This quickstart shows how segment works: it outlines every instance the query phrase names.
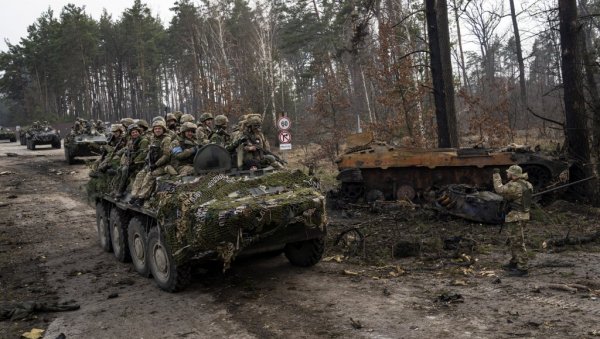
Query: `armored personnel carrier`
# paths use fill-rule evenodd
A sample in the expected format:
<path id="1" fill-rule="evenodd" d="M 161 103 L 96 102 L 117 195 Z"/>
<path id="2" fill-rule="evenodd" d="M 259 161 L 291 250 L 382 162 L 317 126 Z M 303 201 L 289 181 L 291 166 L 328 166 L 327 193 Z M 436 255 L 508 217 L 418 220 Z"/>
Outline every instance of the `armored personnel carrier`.
<path id="1" fill-rule="evenodd" d="M 9 142 L 14 142 L 16 141 L 16 137 L 15 132 L 7 128 L 0 126 L 0 140 L 9 140 Z"/>
<path id="2" fill-rule="evenodd" d="M 65 159 L 68 164 L 73 164 L 76 157 L 98 156 L 101 155 L 103 145 L 107 144 L 107 138 L 105 134 L 97 132 L 93 127 L 91 130 L 78 134 L 69 134 L 65 137 L 64 144 L 64 149 Z"/>
<path id="3" fill-rule="evenodd" d="M 451 184 L 465 184 L 477 187 L 491 189 L 491 180 L 494 168 L 506 169 L 514 164 L 519 164 L 529 176 L 529 180 L 537 191 L 543 188 L 567 169 L 567 162 L 558 161 L 544 155 L 521 148 L 510 148 L 499 150 L 478 148 L 452 149 L 428 149 L 399 147 L 371 140 L 363 144 L 353 145 L 336 160 L 339 171 L 337 178 L 341 183 L 339 197 L 347 201 L 355 201 L 359 199 L 378 200 L 416 199 L 429 189 Z"/>
<path id="4" fill-rule="evenodd" d="M 123 262 L 131 260 L 137 272 L 143 276 L 152 275 L 156 283 L 161 289 L 172 292 L 183 289 L 190 280 L 190 268 L 192 263 L 204 260 L 221 260 L 226 270 L 237 255 L 283 250 L 291 264 L 306 267 L 316 264 L 323 254 L 326 225 L 325 199 L 318 189 L 318 181 L 298 171 L 274 171 L 271 167 L 254 171 L 242 171 L 231 167 L 231 155 L 221 146 L 210 144 L 198 150 L 194 162 L 196 175 L 187 177 L 162 177 L 157 180 L 157 187 L 151 198 L 141 208 L 111 197 L 111 176 L 102 176 L 91 179 L 88 185 L 88 197 L 96 209 L 97 230 L 101 247 L 106 251 L 113 251 L 116 258 Z"/>
<path id="5" fill-rule="evenodd" d="M 37 145 L 50 145 L 54 148 L 59 149 L 61 148 L 61 139 L 60 135 L 56 130 L 49 126 L 45 126 L 38 128 L 30 128 L 26 133 L 26 143 L 27 149 L 35 150 Z"/>

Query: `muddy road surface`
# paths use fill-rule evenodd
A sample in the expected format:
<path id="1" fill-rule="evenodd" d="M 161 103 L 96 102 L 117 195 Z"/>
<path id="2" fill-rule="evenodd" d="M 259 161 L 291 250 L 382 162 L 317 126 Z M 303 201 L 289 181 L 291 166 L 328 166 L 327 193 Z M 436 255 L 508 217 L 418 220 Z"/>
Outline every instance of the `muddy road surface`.
<path id="1" fill-rule="evenodd" d="M 221 273 L 218 267 L 198 267 L 194 272 L 193 283 L 183 292 L 173 294 L 160 291 L 152 280 L 137 275 L 131 265 L 117 262 L 111 253 L 102 252 L 95 233 L 95 211 L 86 201 L 85 191 L 88 169 L 83 161 L 71 166 L 66 164 L 62 150 L 41 147 L 33 152 L 16 143 L 0 143 L 0 303 L 4 307 L 30 301 L 42 303 L 70 302 L 79 305 L 79 309 L 66 312 L 35 312 L 20 320 L 0 320 L 0 338 L 17 338 L 33 328 L 44 329 L 45 338 L 55 339 L 62 333 L 67 338 L 428 338 L 443 336 L 455 338 L 564 337 L 600 337 L 600 253 L 596 242 L 553 250 L 536 248 L 529 277 L 510 277 L 499 268 L 508 258 L 497 230 L 477 224 L 457 227 L 455 232 L 464 232 L 466 227 L 479 244 L 477 253 L 423 253 L 396 260 L 383 254 L 377 260 L 371 254 L 373 242 L 363 248 L 362 259 L 349 257 L 344 249 L 333 246 L 327 250 L 326 258 L 316 266 L 306 269 L 291 266 L 283 256 L 262 256 L 237 260 L 229 271 Z M 339 231 L 349 225 L 381 218 L 381 214 L 331 212 L 330 245 Z M 369 242 L 377 236 L 387 241 L 423 233 L 413 232 L 410 220 L 391 223 L 384 218 L 376 224 L 390 223 L 389 229 L 372 232 L 363 229 Z M 580 222 L 587 223 L 585 228 L 598 229 L 598 214 L 585 210 Z M 455 222 L 438 221 L 435 226 L 448 232 Z M 547 237 L 562 235 L 560 228 Z"/>

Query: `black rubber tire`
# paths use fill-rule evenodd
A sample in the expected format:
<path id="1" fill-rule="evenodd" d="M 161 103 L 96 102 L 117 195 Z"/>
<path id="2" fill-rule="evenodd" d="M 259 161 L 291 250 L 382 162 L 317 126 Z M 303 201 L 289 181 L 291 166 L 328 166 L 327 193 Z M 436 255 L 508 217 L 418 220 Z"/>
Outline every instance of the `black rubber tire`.
<path id="1" fill-rule="evenodd" d="M 26 145 L 27 143 L 26 144 L 26 140 L 25 136 L 20 136 L 19 139 L 20 145 Z"/>
<path id="2" fill-rule="evenodd" d="M 26 140 L 26 148 L 29 150 L 31 150 L 31 144 L 29 140 Z"/>
<path id="3" fill-rule="evenodd" d="M 99 243 L 102 249 L 106 252 L 112 252 L 112 245 L 110 235 L 107 207 L 103 202 L 100 201 L 96 203 L 96 221 Z"/>
<path id="4" fill-rule="evenodd" d="M 168 245 L 161 234 L 159 234 L 158 227 L 153 227 L 148 234 L 148 250 L 147 255 L 150 271 L 158 287 L 169 292 L 175 292 L 183 290 L 191 282 L 191 268 L 189 264 L 185 264 L 181 266 L 177 266 Z"/>
<path id="5" fill-rule="evenodd" d="M 16 136 L 15 138 L 11 138 L 10 141 L 11 142 L 16 142 Z"/>
<path id="6" fill-rule="evenodd" d="M 69 148 L 67 147 L 64 148 L 65 159 L 68 164 L 71 165 L 74 163 L 74 158 L 71 153 Z"/>
<path id="7" fill-rule="evenodd" d="M 52 148 L 56 149 L 60 149 L 61 147 L 61 142 L 60 140 L 57 142 L 52 143 Z"/>
<path id="8" fill-rule="evenodd" d="M 34 142 L 30 140 L 29 143 L 29 149 L 31 150 L 35 150 L 36 148 L 35 142 Z"/>
<path id="9" fill-rule="evenodd" d="M 126 213 L 114 205 L 111 209 L 109 219 L 111 243 L 115 257 L 119 262 L 129 262 L 131 259 L 128 246 L 127 235 L 127 226 L 129 222 Z"/>
<path id="10" fill-rule="evenodd" d="M 309 267 L 314 265 L 320 261 L 324 252 L 324 238 L 319 238 L 286 244 L 284 251 L 286 257 L 292 265 L 303 267 Z"/>
<path id="11" fill-rule="evenodd" d="M 128 239 L 129 249 L 133 265 L 135 269 L 141 276 L 148 277 L 150 276 L 150 272 L 146 255 L 147 254 L 148 238 L 147 233 L 141 219 L 138 217 L 133 217 L 130 221 L 128 227 Z"/>

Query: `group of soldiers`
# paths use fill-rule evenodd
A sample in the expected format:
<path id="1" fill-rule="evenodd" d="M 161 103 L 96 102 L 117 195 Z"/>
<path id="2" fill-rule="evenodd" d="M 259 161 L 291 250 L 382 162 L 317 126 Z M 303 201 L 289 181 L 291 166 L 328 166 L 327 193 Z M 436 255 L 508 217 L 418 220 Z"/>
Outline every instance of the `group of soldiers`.
<path id="1" fill-rule="evenodd" d="M 30 128 L 28 129 L 31 131 L 40 131 L 45 129 L 46 128 L 51 128 L 49 122 L 44 120 L 43 122 L 38 121 L 34 121 Z"/>
<path id="2" fill-rule="evenodd" d="M 283 167 L 279 159 L 270 152 L 270 146 L 262 131 L 262 119 L 260 114 L 249 114 L 242 117 L 231 133 L 228 132 L 228 118 L 222 114 L 214 117 L 209 113 L 201 114 L 197 124 L 193 115 L 176 112 L 168 113 L 165 117 L 159 116 L 152 119 L 151 127 L 144 119 L 135 120 L 131 118 L 121 119 L 120 123 L 111 125 L 110 135 L 100 158 L 93 166 L 90 176 L 94 177 L 103 174 L 114 176 L 113 185 L 114 189 L 113 194 L 117 199 L 125 196 L 127 186 L 131 182 L 131 195 L 128 203 L 140 207 L 150 196 L 154 188 L 156 178 L 165 175 L 181 177 L 194 174 L 194 157 L 201 147 L 210 143 L 217 144 L 223 147 L 237 159 L 237 167 L 244 170 L 254 170 L 268 166 L 278 168 Z"/>
<path id="3" fill-rule="evenodd" d="M 104 123 L 102 120 L 98 120 L 95 122 L 81 118 L 76 118 L 76 120 L 72 128 L 71 127 L 70 135 L 74 136 L 84 134 L 96 134 L 94 133 L 103 134 L 107 131 Z"/>

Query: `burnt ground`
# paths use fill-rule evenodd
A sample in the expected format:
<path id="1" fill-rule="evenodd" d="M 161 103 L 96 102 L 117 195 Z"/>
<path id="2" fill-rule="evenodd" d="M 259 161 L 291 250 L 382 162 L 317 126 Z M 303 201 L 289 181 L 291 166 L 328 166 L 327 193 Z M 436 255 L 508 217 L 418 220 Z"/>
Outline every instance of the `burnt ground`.
<path id="1" fill-rule="evenodd" d="M 504 244 L 506 231 L 499 235 L 497 227 L 472 223 L 438 215 L 425 209 L 386 205 L 377 214 L 360 205 L 344 211 L 332 211 L 326 259 L 314 267 L 305 269 L 290 266 L 284 256 L 264 256 L 238 260 L 225 275 L 216 268 L 206 267 L 196 269 L 191 287 L 175 295 L 160 291 L 151 280 L 138 276 L 129 264 L 120 263 L 98 246 L 95 230 L 95 210 L 86 203 L 84 187 L 88 170 L 83 162 L 69 167 L 64 161 L 62 150 L 41 149 L 29 151 L 16 143 L 0 143 L 0 305 L 27 301 L 48 302 L 75 301 L 81 309 L 69 312 L 37 313 L 20 321 L 0 321 L 0 338 L 16 338 L 33 328 L 45 329 L 46 338 L 55 338 L 62 333 L 68 338 L 194 338 L 217 337 L 246 338 L 308 338 L 319 337 L 416 338 L 447 337 L 472 338 L 545 337 L 600 337 L 600 242 L 589 238 L 598 231 L 599 210 L 560 201 L 535 212 L 529 228 L 528 244 L 532 252 L 532 270 L 529 278 L 508 277 L 500 267 L 508 258 Z M 344 238 L 349 246 L 334 245 L 338 233 L 356 227 L 364 238 L 363 245 L 355 246 L 358 233 L 350 233 Z M 17 153 L 12 157 L 5 156 L 7 152 Z"/>

